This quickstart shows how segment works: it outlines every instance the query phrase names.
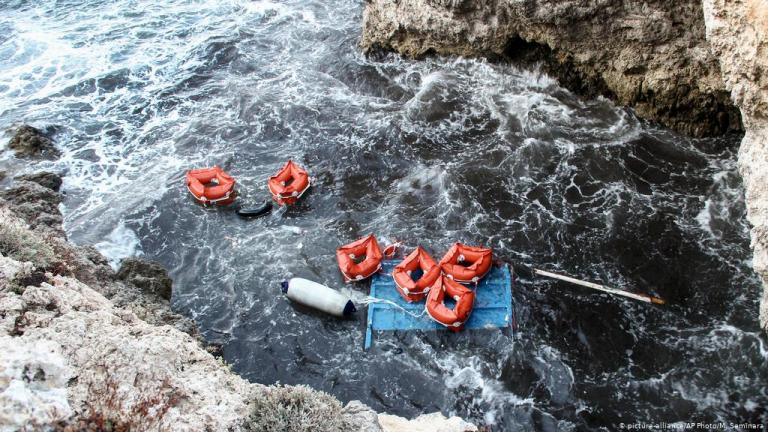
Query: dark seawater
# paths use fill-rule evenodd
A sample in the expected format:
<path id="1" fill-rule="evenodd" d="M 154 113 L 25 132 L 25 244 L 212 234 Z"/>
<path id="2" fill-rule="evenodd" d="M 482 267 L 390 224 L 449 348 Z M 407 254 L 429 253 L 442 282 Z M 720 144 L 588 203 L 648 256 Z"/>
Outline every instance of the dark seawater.
<path id="1" fill-rule="evenodd" d="M 64 158 L 28 168 L 5 152 L 0 160 L 1 169 L 56 169 L 66 171 L 64 210 L 68 235 L 78 243 L 95 244 L 114 260 L 139 253 L 166 264 L 175 280 L 173 307 L 196 319 L 208 341 L 224 344 L 224 357 L 240 375 L 258 383 L 305 383 L 347 400 L 359 399 L 378 410 L 409 416 L 438 410 L 503 430 L 616 430 L 618 423 L 635 421 L 768 422 L 768 346 L 757 325 L 759 282 L 752 271 L 743 193 L 735 162 L 740 136 L 696 141 L 645 123 L 605 99 L 581 100 L 538 71 L 472 60 L 437 58 L 413 62 L 393 55 L 365 59 L 357 47 L 361 23 L 362 1 L 140 1 L 4 1 L 0 7 L 0 128 L 22 121 L 53 128 Z M 341 288 L 333 249 L 368 232 L 425 247 L 438 258 L 452 242 L 484 243 L 522 270 L 515 291 L 517 329 L 437 333 L 379 333 L 371 352 L 363 352 L 364 317 L 343 322 L 292 305 L 279 294 L 279 281 L 296 275 Z M 244 202 L 257 202 L 267 195 L 266 178 L 292 156 L 315 176 L 317 184 L 299 204 L 258 220 L 240 220 L 231 210 L 199 208 L 182 185 L 184 170 L 219 163 L 239 180 Z M 530 276 L 531 265 L 665 297 L 670 304 L 656 307 Z M 367 285 L 346 287 L 356 299 L 366 296 Z"/>

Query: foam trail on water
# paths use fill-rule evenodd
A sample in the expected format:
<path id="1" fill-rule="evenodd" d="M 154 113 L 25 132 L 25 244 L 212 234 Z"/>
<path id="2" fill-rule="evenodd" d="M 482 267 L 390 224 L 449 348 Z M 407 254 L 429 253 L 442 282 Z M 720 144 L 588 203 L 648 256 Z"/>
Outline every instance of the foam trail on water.
<path id="1" fill-rule="evenodd" d="M 142 255 L 140 248 L 140 241 L 135 232 L 126 226 L 123 221 L 113 229 L 104 240 L 94 244 L 94 247 L 108 259 L 110 264 L 116 271 L 119 266 L 119 263 L 125 258 L 133 256 L 138 256 Z"/>

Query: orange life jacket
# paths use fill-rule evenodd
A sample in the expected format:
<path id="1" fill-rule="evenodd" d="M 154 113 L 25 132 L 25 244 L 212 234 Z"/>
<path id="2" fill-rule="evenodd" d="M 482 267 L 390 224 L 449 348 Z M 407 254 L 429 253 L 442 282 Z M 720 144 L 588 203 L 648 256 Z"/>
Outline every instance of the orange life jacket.
<path id="1" fill-rule="evenodd" d="M 196 169 L 188 171 L 186 175 L 186 184 L 191 194 L 199 201 L 205 204 L 217 204 L 221 205 L 231 203 L 234 199 L 235 180 L 218 166 L 210 168 Z"/>
<path id="2" fill-rule="evenodd" d="M 278 173 L 268 179 L 268 187 L 274 199 L 279 205 L 289 204 L 293 204 L 310 188 L 310 179 L 307 172 L 291 160 L 288 161 Z"/>
<path id="3" fill-rule="evenodd" d="M 392 274 L 395 284 L 401 296 L 408 302 L 414 302 L 422 300 L 441 273 L 440 267 L 430 255 L 420 246 L 419 246 L 400 263 L 394 267 Z M 416 282 L 412 277 L 412 273 L 418 270 L 422 270 L 422 275 Z"/>
<path id="4" fill-rule="evenodd" d="M 383 256 L 375 237 L 371 234 L 337 249 L 336 254 L 339 267 L 344 277 L 346 282 L 363 280 L 371 276 L 381 268 L 381 263 Z"/>
<path id="5" fill-rule="evenodd" d="M 449 250 L 440 261 L 440 265 L 444 273 L 456 281 L 463 283 L 467 283 L 471 282 L 476 283 L 485 276 L 490 269 L 492 264 L 492 249 L 487 248 L 467 246 L 457 242 Z"/>
<path id="6" fill-rule="evenodd" d="M 469 318 L 474 307 L 475 295 L 473 291 L 442 274 L 436 281 L 430 289 L 425 306 L 428 315 L 437 322 L 447 327 L 452 331 L 457 332 L 463 329 L 464 325 Z M 456 303 L 453 309 L 449 309 L 444 302 L 446 294 L 452 298 Z"/>

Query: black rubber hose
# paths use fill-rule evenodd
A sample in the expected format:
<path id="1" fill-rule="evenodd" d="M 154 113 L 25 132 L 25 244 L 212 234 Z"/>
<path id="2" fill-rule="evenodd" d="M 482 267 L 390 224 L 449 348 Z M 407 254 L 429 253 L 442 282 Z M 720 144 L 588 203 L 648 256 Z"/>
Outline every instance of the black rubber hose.
<path id="1" fill-rule="evenodd" d="M 272 201 L 266 200 L 262 205 L 254 207 L 248 208 L 238 208 L 236 212 L 239 216 L 244 217 L 257 217 L 265 215 L 269 213 L 272 209 Z"/>

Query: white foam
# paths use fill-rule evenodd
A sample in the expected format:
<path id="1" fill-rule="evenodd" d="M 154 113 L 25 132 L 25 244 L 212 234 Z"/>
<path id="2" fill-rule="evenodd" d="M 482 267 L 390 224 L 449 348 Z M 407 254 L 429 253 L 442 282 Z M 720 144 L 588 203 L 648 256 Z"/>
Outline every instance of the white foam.
<path id="1" fill-rule="evenodd" d="M 714 238 L 718 236 L 712 231 L 711 224 L 712 219 L 711 215 L 713 210 L 713 203 L 712 199 L 706 199 L 704 206 L 695 218 L 701 228 Z"/>
<path id="2" fill-rule="evenodd" d="M 495 425 L 498 421 L 497 417 L 498 413 L 515 406 L 528 405 L 534 405 L 534 400 L 530 397 L 523 398 L 506 390 L 503 383 L 497 379 L 486 375 L 483 371 L 487 370 L 484 360 L 476 356 L 463 357 L 456 355 L 443 353 L 441 357 L 437 358 L 436 363 L 446 376 L 445 383 L 447 388 L 455 390 L 460 388 L 464 391 L 478 390 L 480 394 L 477 402 L 488 408 L 484 409 L 484 422 L 488 425 Z"/>
<path id="3" fill-rule="evenodd" d="M 281 230 L 286 231 L 295 235 L 299 235 L 303 233 L 304 232 L 301 227 L 288 225 L 281 225 L 280 228 Z"/>
<path id="4" fill-rule="evenodd" d="M 114 269 L 118 268 L 120 262 L 125 258 L 132 256 L 137 256 L 142 255 L 140 248 L 140 241 L 135 232 L 126 226 L 124 222 L 120 222 L 107 236 L 104 240 L 93 245 L 98 250 L 109 260 L 110 264 Z"/>

